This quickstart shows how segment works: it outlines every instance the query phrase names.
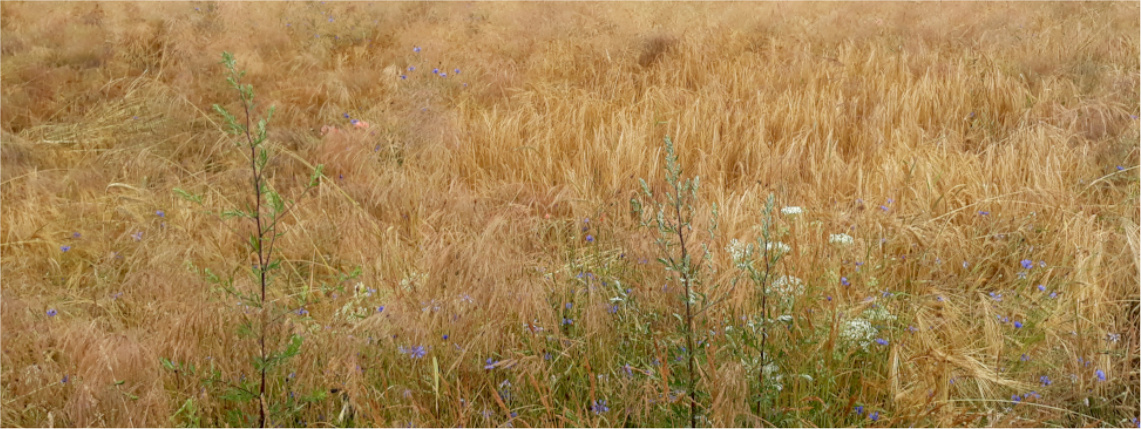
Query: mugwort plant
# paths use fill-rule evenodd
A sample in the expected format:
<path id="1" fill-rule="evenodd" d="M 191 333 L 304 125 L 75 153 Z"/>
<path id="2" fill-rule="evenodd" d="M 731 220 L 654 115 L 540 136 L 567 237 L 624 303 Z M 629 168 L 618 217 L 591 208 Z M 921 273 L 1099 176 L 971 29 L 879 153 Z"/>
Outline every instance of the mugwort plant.
<path id="1" fill-rule="evenodd" d="M 267 178 L 267 166 L 271 157 L 267 137 L 267 123 L 272 119 L 275 109 L 270 107 L 265 117 L 252 124 L 255 108 L 253 86 L 241 83 L 246 71 L 237 70 L 235 57 L 228 52 L 223 52 L 221 61 L 228 73 L 227 82 L 237 92 L 240 102 L 240 119 L 218 104 L 212 106 L 224 119 L 237 147 L 248 153 L 252 203 L 243 209 L 235 209 L 222 212 L 222 219 L 236 218 L 249 220 L 253 231 L 249 235 L 249 247 L 257 261 L 251 268 L 255 289 L 251 291 L 238 290 L 228 281 L 223 288 L 245 306 L 256 310 L 245 314 L 240 332 L 252 334 L 258 345 L 252 364 L 257 379 L 241 379 L 225 397 L 241 402 L 256 400 L 258 407 L 258 427 L 266 427 L 272 412 L 284 411 L 283 407 L 269 403 L 267 376 L 299 353 L 302 342 L 301 335 L 292 334 L 287 341 L 280 341 L 281 323 L 288 314 L 308 315 L 303 303 L 295 310 L 277 307 L 281 298 L 271 296 L 272 272 L 281 266 L 281 259 L 275 259 L 273 253 L 276 242 L 284 233 L 279 232 L 280 220 L 295 207 L 297 203 L 283 198 Z M 322 175 L 322 166 L 318 165 L 300 195 L 302 197 L 317 186 Z"/>

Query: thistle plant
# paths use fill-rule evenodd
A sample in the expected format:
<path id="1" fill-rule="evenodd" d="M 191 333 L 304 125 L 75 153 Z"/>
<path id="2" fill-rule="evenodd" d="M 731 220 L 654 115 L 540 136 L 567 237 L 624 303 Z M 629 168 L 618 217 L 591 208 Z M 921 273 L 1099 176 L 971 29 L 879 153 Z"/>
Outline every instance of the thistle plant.
<path id="1" fill-rule="evenodd" d="M 698 237 L 693 226 L 695 207 L 698 203 L 699 177 L 684 180 L 672 140 L 667 136 L 665 140 L 666 179 L 667 185 L 664 202 L 657 200 L 645 180 L 640 179 L 644 196 L 653 209 L 647 218 L 642 202 L 635 198 L 631 200 L 632 211 L 638 216 L 641 226 L 655 228 L 659 234 L 655 241 L 661 254 L 658 260 L 680 282 L 685 308 L 684 320 L 680 315 L 674 314 L 678 319 L 682 319 L 688 377 L 689 417 L 691 427 L 697 427 L 697 394 L 696 390 L 697 374 L 695 368 L 695 320 L 697 316 L 719 301 L 708 298 L 716 288 L 703 289 L 704 269 L 712 270 L 710 263 L 710 253 L 707 243 L 701 243 L 702 253 L 695 258 L 693 254 Z M 717 205 L 713 204 L 706 240 L 714 239 L 717 225 Z"/>
<path id="2" fill-rule="evenodd" d="M 283 319 L 292 313 L 306 314 L 303 302 L 295 309 L 285 308 L 278 305 L 282 298 L 273 295 L 274 270 L 280 268 L 281 260 L 274 258 L 274 245 L 284 233 L 279 231 L 281 219 L 296 206 L 296 202 L 282 197 L 267 178 L 267 166 L 271 157 L 267 137 L 267 125 L 274 113 L 274 107 L 270 107 L 264 118 L 252 123 L 256 108 L 252 85 L 241 82 L 246 72 L 237 70 L 233 54 L 224 51 L 222 63 L 228 72 L 227 82 L 238 94 L 241 105 L 240 119 L 216 103 L 213 107 L 224 119 L 235 145 L 249 156 L 251 203 L 244 208 L 223 211 L 222 218 L 248 219 L 253 230 L 248 236 L 250 249 L 256 258 L 250 272 L 253 279 L 253 290 L 243 290 L 233 286 L 232 282 L 223 282 L 225 291 L 237 298 L 242 305 L 255 311 L 246 313 L 239 332 L 251 335 L 257 341 L 258 349 L 253 359 L 253 367 L 258 380 L 241 380 L 237 386 L 232 386 L 226 397 L 240 401 L 256 400 L 258 407 L 258 426 L 267 427 L 267 415 L 280 410 L 280 406 L 270 403 L 271 395 L 267 393 L 267 376 L 300 351 L 302 337 L 294 333 L 284 342 L 279 334 Z M 298 198 L 302 197 L 318 185 L 322 170 L 319 164 Z"/>

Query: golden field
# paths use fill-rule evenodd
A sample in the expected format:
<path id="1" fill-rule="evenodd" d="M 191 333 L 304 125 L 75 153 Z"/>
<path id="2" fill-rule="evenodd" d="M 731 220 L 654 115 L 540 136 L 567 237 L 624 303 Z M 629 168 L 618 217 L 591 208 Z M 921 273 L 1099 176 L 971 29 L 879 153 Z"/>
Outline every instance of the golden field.
<path id="1" fill-rule="evenodd" d="M 688 426 L 692 403 L 699 426 L 1138 426 L 1139 408 L 1139 120 L 1139 7 L 1137 3 L 91 3 L 0 3 L 0 204 L 1 425 L 8 426 L 256 426 L 264 408 L 267 426 Z M 281 262 L 262 306 L 240 297 L 258 289 L 250 220 L 221 214 L 254 206 L 249 153 L 212 106 L 243 112 L 220 59 L 231 51 L 257 95 L 254 120 L 277 108 L 268 126 L 266 184 L 298 204 L 282 216 L 272 258 Z M 678 255 L 656 245 L 657 228 L 641 226 L 630 199 L 650 207 L 639 178 L 659 197 L 667 189 L 664 138 L 674 141 L 683 176 L 700 178 L 688 251 L 696 257 L 692 325 L 682 283 L 658 261 Z M 259 391 L 258 349 L 285 350 L 294 337 L 301 347 L 267 371 L 264 397 Z M 784 250 L 775 264 L 745 265 L 741 242 Z M 315 187 L 300 196 L 317 164 L 324 170 Z M 766 283 L 751 282 L 745 268 L 764 270 Z M 770 223 L 763 222 L 768 197 L 776 201 Z"/>

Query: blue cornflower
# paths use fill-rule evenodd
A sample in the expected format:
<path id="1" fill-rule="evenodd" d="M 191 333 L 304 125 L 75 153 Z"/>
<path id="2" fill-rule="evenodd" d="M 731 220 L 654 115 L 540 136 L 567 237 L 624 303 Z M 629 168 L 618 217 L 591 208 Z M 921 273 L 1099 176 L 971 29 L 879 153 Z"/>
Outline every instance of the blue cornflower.
<path id="1" fill-rule="evenodd" d="M 333 17 L 329 17 L 328 20 L 328 22 L 334 22 L 334 18 Z"/>
<path id="2" fill-rule="evenodd" d="M 1026 354 L 1022 354 L 1020 358 L 1021 361 L 1025 362 L 1030 360 L 1029 356 Z"/>
<path id="3" fill-rule="evenodd" d="M 347 112 L 345 113 L 343 113 L 343 118 L 346 118 L 347 119 L 351 117 Z"/>
<path id="4" fill-rule="evenodd" d="M 1049 386 L 1052 384 L 1052 380 L 1046 375 L 1042 375 L 1041 377 L 1040 375 L 1040 382 L 1042 386 Z"/>
<path id="5" fill-rule="evenodd" d="M 409 66 L 408 69 L 408 71 L 415 71 L 415 67 L 413 66 Z"/>
<path id="6" fill-rule="evenodd" d="M 1022 322 L 1018 321 L 1013 322 L 1013 326 L 1017 329 L 1019 329 L 1023 327 L 1023 326 Z"/>
<path id="7" fill-rule="evenodd" d="M 81 233 L 77 232 L 73 232 L 72 237 L 77 239 L 81 237 Z"/>
<path id="8" fill-rule="evenodd" d="M 548 360 L 547 361 L 551 360 L 552 356 L 551 353 L 547 352 L 545 353 L 544 354 L 544 360 Z"/>
<path id="9" fill-rule="evenodd" d="M 608 312 L 612 314 L 616 314 L 618 312 L 619 308 L 620 307 L 616 304 L 612 304 L 608 309 Z"/>
<path id="10" fill-rule="evenodd" d="M 990 212 L 988 211 L 978 211 L 978 214 L 981 216 L 986 216 L 990 214 Z"/>
<path id="11" fill-rule="evenodd" d="M 874 421 L 878 421 L 879 417 L 879 412 L 877 411 L 875 412 L 874 412 L 869 415 L 869 419 L 871 419 L 874 423 Z"/>
<path id="12" fill-rule="evenodd" d="M 1037 286 L 1037 289 L 1042 292 L 1043 292 L 1047 289 L 1046 288 L 1045 286 L 1040 284 L 1040 285 Z"/>
<path id="13" fill-rule="evenodd" d="M 628 364 L 626 364 L 621 368 L 628 377 L 633 375 L 632 367 Z"/>
<path id="14" fill-rule="evenodd" d="M 997 294 L 994 292 L 990 292 L 989 295 L 993 300 L 998 301 L 1002 301 L 1002 294 Z"/>
<path id="15" fill-rule="evenodd" d="M 296 314 L 301 315 L 307 315 L 310 313 L 303 307 L 296 310 Z"/>
<path id="16" fill-rule="evenodd" d="M 1119 165 L 1120 166 L 1116 166 L 1117 171 L 1123 171 L 1124 169 L 1124 167 Z"/>
<path id="17" fill-rule="evenodd" d="M 1024 259 L 1020 261 L 1021 265 L 1024 269 L 1029 269 L 1033 268 L 1033 261 L 1032 261 L 1028 259 Z"/>
<path id="18" fill-rule="evenodd" d="M 407 78 L 407 76 L 406 75 L 402 75 L 399 77 L 403 80 L 406 80 Z"/>
<path id="19" fill-rule="evenodd" d="M 426 354 L 426 349 L 422 346 L 415 346 L 409 351 L 409 355 L 413 358 L 416 359 L 424 357 Z"/>
<path id="20" fill-rule="evenodd" d="M 564 318 L 563 320 L 563 324 L 566 325 L 571 325 L 573 324 L 573 320 L 568 318 Z"/>
<path id="21" fill-rule="evenodd" d="M 61 379 L 61 383 L 65 383 L 64 384 L 68 383 L 69 379 L 69 376 L 65 374 L 63 378 Z"/>
<path id="22" fill-rule="evenodd" d="M 565 308 L 568 310 L 572 309 L 573 305 L 573 303 L 568 302 L 565 304 Z"/>
<path id="23" fill-rule="evenodd" d="M 850 286 L 850 283 L 846 277 L 842 277 L 840 281 L 843 286 Z"/>
<path id="24" fill-rule="evenodd" d="M 353 125 L 355 125 L 359 123 L 360 121 L 357 119 L 353 119 L 349 122 Z"/>
<path id="25" fill-rule="evenodd" d="M 377 307 L 377 312 L 380 313 L 384 311 L 385 307 L 385 306 L 382 305 Z"/>
<path id="26" fill-rule="evenodd" d="M 454 74 L 460 74 L 460 69 L 456 68 L 455 70 L 454 68 Z"/>
<path id="27" fill-rule="evenodd" d="M 499 362 L 500 361 L 494 361 L 493 358 L 487 358 L 486 363 L 484 367 L 487 370 L 493 370 L 495 367 Z"/>
<path id="28" fill-rule="evenodd" d="M 941 296 L 937 296 L 936 299 L 939 302 L 943 302 L 944 300 L 945 299 Z"/>
<path id="29" fill-rule="evenodd" d="M 439 74 L 439 70 L 438 68 L 434 68 L 433 71 L 434 74 Z"/>
<path id="30" fill-rule="evenodd" d="M 1022 398 L 1019 395 L 1015 394 L 1016 395 L 1012 395 L 1012 401 L 1015 402 L 1021 402 Z"/>
<path id="31" fill-rule="evenodd" d="M 449 335 L 448 334 L 444 334 L 442 337 L 443 340 L 447 341 L 449 339 Z"/>
<path id="32" fill-rule="evenodd" d="M 439 74 L 441 78 L 442 77 L 447 77 L 447 73 L 445 72 Z"/>
<path id="33" fill-rule="evenodd" d="M 587 242 L 591 242 L 591 244 L 594 240 L 594 239 L 593 235 L 587 235 L 586 240 Z"/>
<path id="34" fill-rule="evenodd" d="M 863 406 L 855 406 L 854 408 L 854 412 L 858 415 L 862 415 L 864 408 Z"/>
<path id="35" fill-rule="evenodd" d="M 885 346 L 889 344 L 889 341 L 885 339 L 881 338 L 877 338 L 875 341 L 876 343 L 880 345 Z"/>
<path id="36" fill-rule="evenodd" d="M 421 48 L 419 46 L 415 46 L 413 49 L 413 50 L 415 53 L 419 53 L 421 52 Z"/>
<path id="37" fill-rule="evenodd" d="M 1057 297 L 1057 292 L 1051 292 L 1049 296 L 1049 298 L 1053 299 Z"/>
<path id="38" fill-rule="evenodd" d="M 71 248 L 72 247 L 68 245 L 64 245 L 60 247 L 61 252 L 66 252 L 70 250 Z"/>
<path id="39" fill-rule="evenodd" d="M 1106 381 L 1106 375 L 1104 371 L 1100 369 L 1095 370 L 1096 377 L 1097 375 L 1098 380 L 1103 382 Z"/>
<path id="40" fill-rule="evenodd" d="M 46 311 L 47 316 L 52 317 L 56 316 L 58 314 L 57 310 L 53 308 Z"/>
<path id="41" fill-rule="evenodd" d="M 889 209 L 888 207 L 884 205 L 880 205 L 879 207 L 882 211 L 886 212 L 890 210 Z"/>
<path id="42" fill-rule="evenodd" d="M 605 413 L 611 411 L 607 405 L 607 400 L 596 400 L 593 405 L 592 408 L 595 414 L 599 414 Z"/>

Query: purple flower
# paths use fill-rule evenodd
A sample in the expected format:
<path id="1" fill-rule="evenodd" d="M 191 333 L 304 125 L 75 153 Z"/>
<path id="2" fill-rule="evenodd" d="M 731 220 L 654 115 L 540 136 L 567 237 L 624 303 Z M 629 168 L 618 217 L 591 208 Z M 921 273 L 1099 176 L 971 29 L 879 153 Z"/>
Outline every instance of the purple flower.
<path id="1" fill-rule="evenodd" d="M 1021 265 L 1024 269 L 1029 269 L 1033 268 L 1033 261 L 1032 261 L 1028 259 L 1024 259 L 1020 261 Z"/>
<path id="2" fill-rule="evenodd" d="M 858 415 L 862 415 L 864 408 L 863 406 L 855 406 L 854 408 L 854 412 Z"/>
<path id="3" fill-rule="evenodd" d="M 571 325 L 573 324 L 573 320 L 568 318 L 564 318 L 563 320 L 563 324 L 566 325 Z"/>
<path id="4" fill-rule="evenodd" d="M 415 46 L 413 49 L 413 50 L 415 53 L 419 53 L 421 52 L 421 48 L 419 46 Z"/>
<path id="5" fill-rule="evenodd" d="M 445 78 L 447 77 L 447 73 L 445 72 L 439 74 L 440 77 L 445 77 Z"/>
<path id="6" fill-rule="evenodd" d="M 596 400 L 593 405 L 592 409 L 595 414 L 599 414 L 605 413 L 610 411 L 610 409 L 607 405 L 607 400 Z"/>
<path id="7" fill-rule="evenodd" d="M 439 70 L 438 68 L 434 68 L 433 71 L 434 74 L 439 74 Z"/>
<path id="8" fill-rule="evenodd" d="M 1057 297 L 1057 292 L 1051 292 L 1049 296 L 1049 298 L 1053 299 Z"/>
<path id="9" fill-rule="evenodd" d="M 71 248 L 72 247 L 68 245 L 64 245 L 60 247 L 61 252 L 66 252 L 70 250 Z"/>
<path id="10" fill-rule="evenodd" d="M 998 301 L 1002 301 L 1002 294 L 997 294 L 994 292 L 990 292 L 989 295 L 993 300 Z"/>
<path id="11" fill-rule="evenodd" d="M 608 309 L 608 312 L 612 314 L 616 314 L 618 312 L 619 308 L 620 307 L 616 304 L 612 304 Z"/>
<path id="12" fill-rule="evenodd" d="M 1037 286 L 1037 289 L 1042 292 L 1043 292 L 1047 289 L 1046 288 L 1045 286 L 1040 284 L 1040 285 Z"/>
<path id="13" fill-rule="evenodd" d="M 456 68 L 455 70 L 454 68 L 454 74 L 460 74 L 460 69 Z"/>
<path id="14" fill-rule="evenodd" d="M 377 307 L 377 312 L 380 313 L 384 311 L 385 307 L 385 306 L 382 305 Z"/>
<path id="15" fill-rule="evenodd" d="M 889 209 L 888 207 L 884 205 L 880 205 L 879 207 L 882 211 L 886 212 L 890 210 Z"/>
<path id="16" fill-rule="evenodd" d="M 343 113 L 343 117 L 347 119 L 351 117 L 350 116 L 348 113 Z"/>
<path id="17" fill-rule="evenodd" d="M 410 349 L 408 354 L 415 359 L 423 358 L 426 354 L 426 349 L 422 346 L 415 346 Z"/>
<path id="18" fill-rule="evenodd" d="M 78 232 L 73 232 L 72 237 L 77 239 L 81 237 L 81 234 Z"/>
<path id="19" fill-rule="evenodd" d="M 406 75 L 402 75 L 399 77 L 403 80 L 406 80 L 407 78 L 407 76 Z"/>
<path id="20" fill-rule="evenodd" d="M 573 305 L 573 303 L 568 302 L 566 303 L 565 304 L 565 308 L 568 310 L 572 309 Z"/>
<path id="21" fill-rule="evenodd" d="M 978 214 L 981 216 L 987 216 L 991 213 L 988 211 L 978 211 Z"/>
<path id="22" fill-rule="evenodd" d="M 1016 395 L 1012 395 L 1012 401 L 1015 402 L 1021 402 L 1022 398 L 1019 395 L 1015 394 Z"/>
<path id="23" fill-rule="evenodd" d="M 1013 326 L 1017 329 L 1019 329 L 1023 327 L 1023 323 L 1019 321 L 1015 321 L 1013 324 Z"/>
<path id="24" fill-rule="evenodd" d="M 500 361 L 494 361 L 493 358 L 488 358 L 484 367 L 486 371 L 487 370 L 493 370 L 495 367 L 499 362 Z"/>
<path id="25" fill-rule="evenodd" d="M 1026 354 L 1022 354 L 1020 358 L 1020 360 L 1025 362 L 1030 360 L 1029 356 Z"/>
<path id="26" fill-rule="evenodd" d="M 874 412 L 869 415 L 869 419 L 871 419 L 874 423 L 874 421 L 878 421 L 879 417 L 879 412 L 877 411 L 875 412 Z"/>
<path id="27" fill-rule="evenodd" d="M 1052 384 L 1052 380 L 1046 375 L 1042 375 L 1041 377 L 1040 375 L 1040 382 L 1042 386 L 1049 386 Z"/>
<path id="28" fill-rule="evenodd" d="M 61 383 L 65 383 L 64 384 L 68 383 L 69 379 L 69 376 L 65 374 L 61 381 Z"/>
<path id="29" fill-rule="evenodd" d="M 843 286 L 850 286 L 850 283 L 846 277 L 842 277 L 840 281 Z"/>
<path id="30" fill-rule="evenodd" d="M 1103 382 L 1106 381 L 1106 375 L 1104 371 L 1100 369 L 1096 369 L 1095 373 L 1099 381 Z"/>
<path id="31" fill-rule="evenodd" d="M 591 235 L 587 235 L 586 240 L 588 242 L 592 243 L 594 241 L 594 237 Z"/>
<path id="32" fill-rule="evenodd" d="M 409 66 L 408 69 L 408 71 L 415 71 L 415 67 L 413 66 Z"/>
<path id="33" fill-rule="evenodd" d="M 47 316 L 52 317 L 56 316 L 58 313 L 56 309 L 53 308 L 46 311 Z"/>
<path id="34" fill-rule="evenodd" d="M 889 344 L 889 341 L 885 339 L 881 338 L 878 338 L 874 341 L 878 344 L 882 346 L 885 346 Z"/>
<path id="35" fill-rule="evenodd" d="M 1124 169 L 1124 167 L 1119 165 L 1120 166 L 1116 166 L 1117 171 L 1123 171 Z"/>

